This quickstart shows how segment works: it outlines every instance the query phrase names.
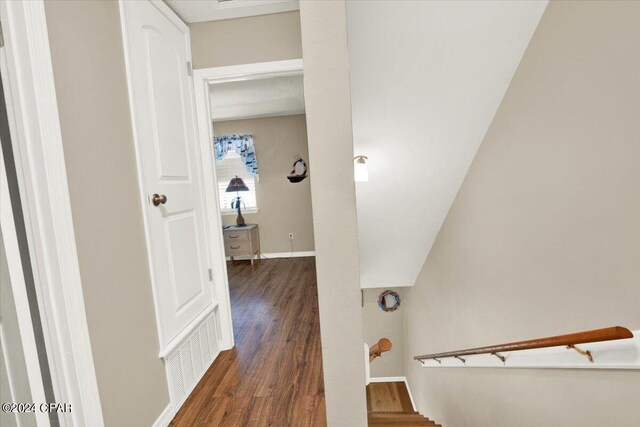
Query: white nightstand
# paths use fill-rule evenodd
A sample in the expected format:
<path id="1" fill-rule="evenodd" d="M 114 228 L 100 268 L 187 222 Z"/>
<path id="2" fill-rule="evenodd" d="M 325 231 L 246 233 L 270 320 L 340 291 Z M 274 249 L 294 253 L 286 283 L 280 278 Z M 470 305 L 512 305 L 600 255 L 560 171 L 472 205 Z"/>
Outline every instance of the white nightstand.
<path id="1" fill-rule="evenodd" d="M 260 243 L 258 225 L 256 224 L 245 224 L 247 225 L 242 227 L 234 226 L 230 226 L 223 229 L 225 249 L 225 253 L 233 261 L 235 256 L 250 256 L 252 266 L 253 266 L 255 257 L 260 258 Z"/>

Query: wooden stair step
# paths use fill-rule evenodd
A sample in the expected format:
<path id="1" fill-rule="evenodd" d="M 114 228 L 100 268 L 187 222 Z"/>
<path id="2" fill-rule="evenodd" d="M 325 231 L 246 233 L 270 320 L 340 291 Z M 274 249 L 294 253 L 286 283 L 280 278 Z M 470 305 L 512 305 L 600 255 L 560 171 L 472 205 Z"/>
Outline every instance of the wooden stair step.
<path id="1" fill-rule="evenodd" d="M 415 412 L 411 413 L 403 412 L 368 412 L 368 425 L 373 426 L 438 426 L 436 424 L 425 417 Z"/>
<path id="2" fill-rule="evenodd" d="M 392 419 L 396 418 L 411 419 L 416 418 L 425 419 L 426 417 L 416 412 L 412 413 L 400 412 L 369 412 L 368 414 L 369 418 L 382 419 Z"/>
<path id="3" fill-rule="evenodd" d="M 436 424 L 432 422 L 424 420 L 420 421 L 395 420 L 389 420 L 387 421 L 369 421 L 368 426 L 375 427 L 379 426 L 402 427 L 404 426 L 409 427 L 417 426 L 428 427 L 443 427 L 439 424 Z"/>
<path id="4" fill-rule="evenodd" d="M 402 381 L 391 382 L 371 383 L 366 387 L 368 418 L 368 425 L 371 427 L 411 427 L 416 426 L 443 427 L 438 424 L 414 410 L 414 409 L 406 384 Z"/>

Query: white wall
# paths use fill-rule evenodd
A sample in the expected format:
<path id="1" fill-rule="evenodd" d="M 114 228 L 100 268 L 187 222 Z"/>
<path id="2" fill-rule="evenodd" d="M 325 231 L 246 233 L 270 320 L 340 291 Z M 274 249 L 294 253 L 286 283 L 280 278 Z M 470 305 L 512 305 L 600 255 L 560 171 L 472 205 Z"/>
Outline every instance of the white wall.
<path id="1" fill-rule="evenodd" d="M 445 426 L 537 427 L 543 425 L 569 427 L 638 427 L 640 420 L 640 371 L 539 369 L 421 368 L 412 356 L 620 325 L 633 330 L 640 328 L 640 25 L 640 2 L 571 2 L 557 1 L 549 4 L 414 287 L 406 299 L 407 330 L 405 359 L 407 374 L 418 409 Z"/>
<path id="2" fill-rule="evenodd" d="M 370 377 L 391 377 L 404 376 L 404 330 L 403 326 L 404 308 L 404 301 L 396 311 L 384 312 L 378 305 L 378 297 L 385 289 L 364 289 L 363 294 L 363 300 L 362 317 L 364 340 L 370 346 L 374 345 L 381 337 L 389 338 L 392 343 L 392 349 L 370 363 Z M 405 288 L 392 289 L 398 293 L 402 301 L 409 289 Z"/>
<path id="3" fill-rule="evenodd" d="M 300 13 L 296 11 L 234 19 L 193 23 L 189 25 L 191 34 L 192 59 L 194 68 L 204 68 L 292 59 L 298 59 L 302 57 L 302 51 L 300 29 Z"/>
<path id="4" fill-rule="evenodd" d="M 316 262 L 327 420 L 329 426 L 366 426 L 365 373 L 359 279 L 357 225 L 352 155 L 353 150 L 349 90 L 349 72 L 346 27 L 345 4 L 344 0 L 329 2 L 301 2 L 300 8 L 305 70 L 305 92 L 309 153 L 312 167 L 310 178 L 316 253 Z"/>

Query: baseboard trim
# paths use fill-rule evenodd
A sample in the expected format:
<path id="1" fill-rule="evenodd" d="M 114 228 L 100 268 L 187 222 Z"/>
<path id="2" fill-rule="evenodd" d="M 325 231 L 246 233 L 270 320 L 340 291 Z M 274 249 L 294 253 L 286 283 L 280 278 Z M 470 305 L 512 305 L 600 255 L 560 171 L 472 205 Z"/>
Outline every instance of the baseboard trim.
<path id="1" fill-rule="evenodd" d="M 157 420 L 153 423 L 152 427 L 168 427 L 174 416 L 175 416 L 172 405 L 170 402 L 160 415 Z"/>
<path id="2" fill-rule="evenodd" d="M 396 377 L 371 377 L 369 380 L 370 383 L 398 382 L 404 382 L 406 386 L 412 406 L 414 411 L 416 411 L 416 407 L 407 378 L 404 376 L 398 376 Z"/>
<path id="3" fill-rule="evenodd" d="M 373 382 L 377 383 L 382 382 L 405 382 L 406 378 L 403 376 L 399 376 L 395 377 L 372 377 L 368 380 L 373 383 Z"/>
<path id="4" fill-rule="evenodd" d="M 268 253 L 264 253 L 260 254 L 261 258 L 264 259 L 286 258 L 305 257 L 315 257 L 315 251 L 302 251 L 300 252 L 286 252 Z M 249 256 L 234 256 L 234 260 L 249 260 L 253 257 Z M 229 261 L 231 257 L 226 257 L 226 260 Z"/>

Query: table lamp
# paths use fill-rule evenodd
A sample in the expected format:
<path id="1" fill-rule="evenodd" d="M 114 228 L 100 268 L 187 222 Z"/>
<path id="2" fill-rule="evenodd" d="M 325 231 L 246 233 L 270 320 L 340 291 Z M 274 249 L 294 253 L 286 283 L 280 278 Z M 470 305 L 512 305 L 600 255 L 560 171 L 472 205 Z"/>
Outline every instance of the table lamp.
<path id="1" fill-rule="evenodd" d="M 240 227 L 246 226 L 244 219 L 241 213 L 241 198 L 239 195 L 239 191 L 249 191 L 249 189 L 246 185 L 241 178 L 236 175 L 235 178 L 232 178 L 227 187 L 226 192 L 237 192 L 237 198 L 231 202 L 231 209 L 237 208 L 238 216 L 237 214 L 236 223 L 239 228 Z"/>

